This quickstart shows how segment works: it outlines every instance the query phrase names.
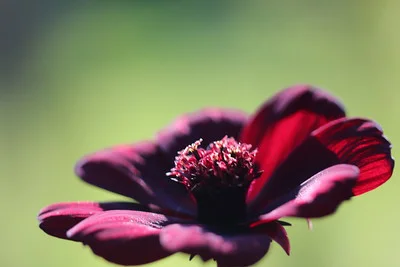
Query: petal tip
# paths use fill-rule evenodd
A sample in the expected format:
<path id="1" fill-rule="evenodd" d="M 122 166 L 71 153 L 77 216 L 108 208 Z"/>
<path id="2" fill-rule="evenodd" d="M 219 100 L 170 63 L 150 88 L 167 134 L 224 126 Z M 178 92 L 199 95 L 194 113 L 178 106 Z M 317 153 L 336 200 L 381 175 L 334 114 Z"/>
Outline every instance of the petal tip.
<path id="1" fill-rule="evenodd" d="M 86 164 L 86 160 L 83 158 L 79 160 L 78 160 L 76 164 L 74 166 L 74 171 L 75 175 L 79 177 L 83 177 L 85 174 L 84 165 Z"/>

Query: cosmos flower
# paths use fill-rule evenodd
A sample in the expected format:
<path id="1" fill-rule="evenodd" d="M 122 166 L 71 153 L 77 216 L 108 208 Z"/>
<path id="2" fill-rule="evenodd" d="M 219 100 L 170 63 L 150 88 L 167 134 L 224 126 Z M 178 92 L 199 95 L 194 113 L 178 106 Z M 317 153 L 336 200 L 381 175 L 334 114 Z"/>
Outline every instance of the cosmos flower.
<path id="1" fill-rule="evenodd" d="M 379 125 L 369 119 L 355 118 L 346 118 L 344 110 L 339 101 L 322 90 L 307 86 L 299 85 L 281 91 L 266 103 L 251 117 L 240 111 L 214 108 L 180 116 L 172 125 L 158 133 L 154 140 L 113 147 L 83 157 L 76 165 L 76 174 L 86 182 L 136 200 L 136 202 L 78 202 L 53 204 L 41 210 L 39 216 L 40 228 L 50 235 L 83 243 L 89 246 L 94 253 L 112 262 L 124 265 L 137 265 L 156 261 L 177 252 L 187 253 L 191 258 L 197 255 L 205 261 L 213 258 L 219 266 L 247 266 L 255 263 L 267 253 L 272 240 L 276 241 L 289 255 L 290 245 L 284 226 L 289 225 L 280 219 L 286 217 L 314 218 L 332 214 L 343 201 L 376 188 L 389 179 L 393 171 L 394 161 L 391 156 L 391 145 L 385 138 Z"/>

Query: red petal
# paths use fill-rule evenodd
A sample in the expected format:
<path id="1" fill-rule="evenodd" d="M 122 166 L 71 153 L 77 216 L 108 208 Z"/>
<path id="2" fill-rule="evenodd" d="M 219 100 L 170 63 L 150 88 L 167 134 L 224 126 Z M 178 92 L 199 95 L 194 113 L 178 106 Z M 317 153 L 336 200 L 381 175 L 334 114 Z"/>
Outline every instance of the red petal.
<path id="1" fill-rule="evenodd" d="M 162 150 L 155 144 L 151 142 L 143 142 L 132 145 L 119 146 L 97 152 L 87 156 L 80 160 L 76 166 L 76 174 L 84 180 L 89 183 L 108 190 L 133 198 L 144 205 L 155 206 L 190 215 L 195 215 L 196 206 L 184 186 L 169 179 L 165 174 L 173 165 L 173 158 L 168 158 Z"/>
<path id="2" fill-rule="evenodd" d="M 60 203 L 53 204 L 41 210 L 38 216 L 39 223 L 39 227 L 48 234 L 57 237 L 67 239 L 66 232 L 71 228 L 83 220 L 95 214 L 108 210 L 116 210 L 120 209 L 129 210 L 146 210 L 146 208 L 136 203 L 120 202 L 99 203 L 97 202 L 66 202 Z"/>
<path id="3" fill-rule="evenodd" d="M 135 211 L 108 211 L 91 217 L 83 221 L 70 230 L 67 234 L 70 238 L 77 240 L 91 247 L 94 253 L 102 257 L 111 262 L 123 265 L 136 265 L 149 263 L 168 256 L 171 254 L 162 247 L 159 240 L 159 235 L 163 225 L 170 223 L 176 223 L 178 219 L 169 217 L 159 214 Z"/>
<path id="4" fill-rule="evenodd" d="M 249 212 L 257 213 L 258 212 L 265 213 L 265 207 L 272 201 L 296 187 L 319 171 L 334 165 L 343 163 L 357 166 L 360 170 L 360 176 L 353 190 L 353 194 L 357 195 L 373 189 L 385 182 L 392 174 L 394 163 L 390 153 L 391 147 L 390 143 L 383 137 L 380 127 L 374 122 L 362 119 L 349 119 L 343 118 L 329 123 L 313 132 L 311 136 L 292 152 L 286 160 L 277 168 L 272 176 L 264 186 L 261 192 L 249 207 Z"/>
<path id="5" fill-rule="evenodd" d="M 355 165 L 360 169 L 360 176 L 353 190 L 353 195 L 359 195 L 374 189 L 388 180 L 392 174 L 394 166 L 394 161 L 391 155 L 391 145 L 388 140 L 384 137 L 381 127 L 375 122 L 363 119 L 355 118 L 349 120 L 343 119 L 332 122 L 315 131 L 312 135 L 322 144 L 336 155 L 340 163 L 345 163 Z"/>
<path id="6" fill-rule="evenodd" d="M 258 148 L 257 160 L 264 171 L 263 175 L 252 184 L 248 194 L 248 202 L 253 201 L 256 196 L 277 167 L 282 163 L 291 152 L 309 136 L 312 131 L 332 120 L 345 116 L 342 106 L 338 100 L 321 90 L 305 85 L 299 85 L 284 90 L 276 95 L 259 109 L 253 117 L 250 122 L 243 130 L 240 140 L 245 143 L 249 143 Z"/>
<path id="7" fill-rule="evenodd" d="M 156 139 L 162 148 L 172 159 L 172 164 L 177 152 L 201 138 L 203 140 L 202 144 L 206 146 L 212 142 L 222 139 L 225 135 L 238 139 L 240 133 L 244 125 L 247 121 L 248 117 L 244 112 L 238 110 L 214 108 L 207 108 L 196 112 L 183 115 L 179 117 L 168 127 L 159 132 Z"/>
<path id="8" fill-rule="evenodd" d="M 225 235 L 219 234 L 208 230 L 199 225 L 188 225 L 174 224 L 165 227 L 160 234 L 160 239 L 161 243 L 166 249 L 172 253 L 177 252 L 184 252 L 193 255 L 199 255 L 205 261 L 211 259 L 215 259 L 219 265 L 226 266 L 248 266 L 254 264 L 266 254 L 269 248 L 271 241 L 267 234 L 253 233 L 245 234 Z"/>
<path id="9" fill-rule="evenodd" d="M 163 130 L 158 134 L 156 142 L 144 142 L 136 144 L 118 146 L 91 154 L 80 160 L 76 167 L 76 173 L 86 182 L 117 193 L 133 198 L 141 203 L 146 205 L 155 206 L 194 216 L 196 212 L 195 205 L 184 186 L 171 180 L 165 175 L 174 165 L 174 160 L 177 152 L 202 137 L 205 144 L 218 140 L 226 135 L 238 138 L 237 137 L 248 117 L 242 112 L 233 110 L 211 109 L 206 109 L 179 117 L 172 125 Z"/>
<path id="10" fill-rule="evenodd" d="M 289 256 L 290 254 L 290 244 L 287 233 L 285 229 L 280 223 L 276 221 L 271 221 L 273 222 L 263 223 L 253 223 L 252 228 L 252 232 L 257 232 L 267 234 L 269 237 L 280 245 Z"/>
<path id="11" fill-rule="evenodd" d="M 326 216 L 332 213 L 336 210 L 340 203 L 348 199 L 352 196 L 352 189 L 356 182 L 359 175 L 359 169 L 352 165 L 341 164 L 330 167 L 318 173 L 309 179 L 293 191 L 279 199 L 267 208 L 271 211 L 259 217 L 263 223 L 274 221 L 283 217 L 291 216 L 309 218 Z M 256 222 L 258 225 L 260 222 Z"/>

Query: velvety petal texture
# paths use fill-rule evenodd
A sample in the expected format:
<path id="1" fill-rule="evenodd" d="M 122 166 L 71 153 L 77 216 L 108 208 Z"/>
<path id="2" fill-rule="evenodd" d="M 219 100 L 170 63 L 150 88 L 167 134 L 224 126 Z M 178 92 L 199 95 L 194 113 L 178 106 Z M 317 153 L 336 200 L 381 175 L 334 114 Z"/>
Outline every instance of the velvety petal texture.
<path id="1" fill-rule="evenodd" d="M 118 210 L 119 211 L 108 211 L 93 216 L 83 221 L 68 231 L 67 236 L 72 239 L 80 241 L 90 247 L 94 253 L 112 262 L 123 265 L 136 265 L 145 264 L 168 256 L 172 254 L 161 245 L 159 235 L 165 225 L 171 223 L 186 222 L 177 218 L 169 217 L 164 215 L 147 212 Z"/>
<path id="2" fill-rule="evenodd" d="M 345 116 L 344 109 L 339 101 L 334 97 L 319 89 L 306 85 L 299 85 L 287 89 L 280 92 L 262 106 L 255 114 L 244 128 L 240 138 L 242 142 L 251 144 L 258 149 L 257 161 L 264 172 L 262 176 L 253 183 L 248 193 L 248 202 L 252 202 L 260 192 L 263 186 L 270 177 L 276 168 L 287 158 L 289 154 L 309 136 L 311 132 L 328 122 Z"/>
<path id="3" fill-rule="evenodd" d="M 391 145 L 385 138 L 379 125 L 372 121 L 358 118 L 350 119 L 342 118 L 329 123 L 312 132 L 310 136 L 288 156 L 288 158 L 276 169 L 271 177 L 263 186 L 259 194 L 250 206 L 250 211 L 264 212 L 268 204 L 297 187 L 314 174 L 331 166 L 339 164 L 351 164 L 357 166 L 360 170 L 360 175 L 353 189 L 353 194 L 356 195 L 366 192 L 375 188 L 389 179 L 392 173 L 394 165 L 394 161 L 391 156 Z"/>
<path id="4" fill-rule="evenodd" d="M 343 119 L 332 122 L 313 132 L 312 136 L 315 138 L 337 157 L 340 163 L 346 163 L 356 165 L 360 170 L 360 175 L 353 190 L 354 195 L 358 195 L 369 191 L 379 186 L 388 180 L 392 174 L 394 166 L 394 161 L 391 155 L 391 145 L 387 139 L 383 136 L 383 132 L 379 124 L 369 120 L 359 118 L 349 119 L 350 120 Z"/>
<path id="5" fill-rule="evenodd" d="M 205 145 L 220 139 L 226 135 L 237 137 L 247 118 L 245 113 L 235 110 L 213 109 L 209 108 L 179 117 L 171 126 L 161 131 L 157 136 L 157 140 L 144 142 L 128 145 L 122 145 L 103 150 L 86 156 L 79 161 L 75 169 L 77 175 L 87 182 L 113 192 L 133 198 L 142 204 L 170 210 L 187 215 L 194 216 L 196 212 L 195 204 L 189 194 L 183 186 L 167 178 L 165 174 L 174 166 L 174 159 L 178 151 L 202 137 Z"/>
<path id="6" fill-rule="evenodd" d="M 242 111 L 231 109 L 208 108 L 195 112 L 186 114 L 179 117 L 168 127 L 160 131 L 157 135 L 157 143 L 161 146 L 162 150 L 172 158 L 172 162 L 178 152 L 201 138 L 203 140 L 202 145 L 206 146 L 212 142 L 220 140 L 225 136 L 231 137 L 238 139 L 240 132 L 248 119 L 248 115 Z"/>
<path id="7" fill-rule="evenodd" d="M 166 249 L 172 253 L 179 252 L 184 252 L 193 255 L 199 255 L 205 261 L 211 259 L 215 259 L 221 266 L 248 266 L 253 264 L 259 260 L 265 255 L 269 248 L 271 240 L 267 234 L 249 233 L 245 234 L 225 235 L 215 233 L 199 225 L 191 225 L 173 224 L 166 227 L 161 231 L 160 236 L 161 243 Z"/>
<path id="8" fill-rule="evenodd" d="M 260 233 L 267 234 L 271 239 L 279 244 L 289 256 L 290 252 L 290 243 L 288 237 L 288 235 L 284 227 L 280 222 L 276 221 L 269 222 L 267 223 L 260 221 L 261 222 L 257 222 L 252 225 L 250 225 L 252 234 L 253 233 Z"/>
<path id="9" fill-rule="evenodd" d="M 267 222 L 274 221 L 280 218 L 289 216 L 306 218 L 321 217 L 333 213 L 342 202 L 349 199 L 352 195 L 352 189 L 356 182 L 360 174 L 359 170 L 356 166 L 350 165 L 342 164 L 330 167 L 316 174 L 290 193 L 277 200 L 277 203 L 272 203 L 269 208 L 271 211 L 265 214 L 260 217 L 262 222 Z"/>
<path id="10" fill-rule="evenodd" d="M 95 202 L 65 202 L 61 203 L 56 203 L 42 209 L 38 215 L 39 227 L 48 234 L 59 238 L 70 239 L 66 236 L 66 232 L 71 228 L 83 220 L 93 215 L 110 210 L 140 210 L 144 211 L 149 209 L 139 204 L 124 202 L 105 202 L 101 203 Z"/>
<path id="11" fill-rule="evenodd" d="M 154 140 L 112 147 L 84 156 L 76 165 L 75 172 L 85 182 L 134 199 L 140 203 L 114 202 L 69 202 L 53 204 L 41 210 L 38 216 L 40 228 L 51 236 L 81 242 L 90 247 L 94 253 L 113 263 L 124 265 L 139 265 L 153 262 L 177 252 L 183 252 L 206 261 L 212 259 L 216 261 L 218 266 L 249 266 L 260 260 L 268 251 L 272 240 L 277 243 L 290 255 L 290 243 L 284 226 L 291 225 L 280 220 L 284 217 L 314 218 L 329 215 L 336 211 L 340 204 L 354 196 L 367 192 L 381 185 L 391 177 L 395 165 L 391 155 L 391 145 L 378 124 L 370 120 L 358 118 L 347 119 L 340 101 L 320 89 L 306 85 L 299 85 L 282 90 L 266 103 L 251 117 L 240 111 L 226 109 L 210 108 L 182 115 L 168 127 L 159 132 Z"/>
<path id="12" fill-rule="evenodd" d="M 84 180 L 89 183 L 100 187 L 132 198 L 145 205 L 167 209 L 174 211 L 179 214 L 195 215 L 196 207 L 189 194 L 182 185 L 176 183 L 166 177 L 165 173 L 170 170 L 173 163 L 173 158 L 168 159 L 163 151 L 154 143 L 149 141 L 135 144 L 118 146 L 97 152 L 86 156 L 77 163 L 76 168 L 76 174 Z"/>

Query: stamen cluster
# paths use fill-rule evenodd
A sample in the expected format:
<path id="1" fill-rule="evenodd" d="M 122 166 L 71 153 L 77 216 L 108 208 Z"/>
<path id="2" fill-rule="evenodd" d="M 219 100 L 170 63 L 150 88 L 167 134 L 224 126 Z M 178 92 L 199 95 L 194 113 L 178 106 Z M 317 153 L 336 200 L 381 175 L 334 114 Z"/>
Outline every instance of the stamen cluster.
<path id="1" fill-rule="evenodd" d="M 258 170 L 257 166 L 254 162 L 257 150 L 251 150 L 252 145 L 237 142 L 234 138 L 228 138 L 226 135 L 223 139 L 213 142 L 205 149 L 200 147 L 202 139 L 195 142 L 179 152 L 175 159 L 175 166 L 171 171 L 166 174 L 174 181 L 184 184 L 186 188 L 193 190 L 195 187 L 203 185 L 211 185 L 227 187 L 235 186 L 236 187 L 248 187 L 251 182 L 260 176 L 262 172 Z"/>

